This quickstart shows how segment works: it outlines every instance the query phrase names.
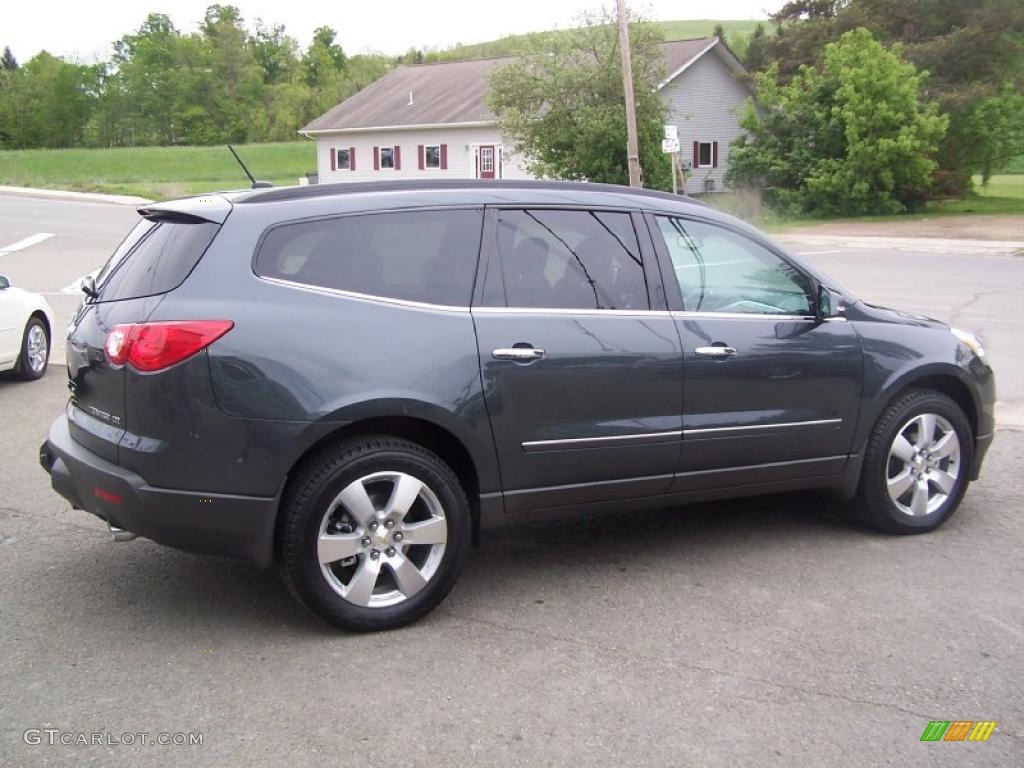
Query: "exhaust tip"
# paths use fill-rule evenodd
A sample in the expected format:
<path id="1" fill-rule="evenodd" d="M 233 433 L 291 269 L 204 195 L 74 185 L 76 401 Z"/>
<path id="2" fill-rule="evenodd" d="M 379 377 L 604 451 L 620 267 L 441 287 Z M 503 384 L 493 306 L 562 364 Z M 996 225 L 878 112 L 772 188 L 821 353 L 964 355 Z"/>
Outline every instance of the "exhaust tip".
<path id="1" fill-rule="evenodd" d="M 125 542 L 133 540 L 138 537 L 137 535 L 126 530 L 114 526 L 108 522 L 108 528 L 114 542 Z"/>

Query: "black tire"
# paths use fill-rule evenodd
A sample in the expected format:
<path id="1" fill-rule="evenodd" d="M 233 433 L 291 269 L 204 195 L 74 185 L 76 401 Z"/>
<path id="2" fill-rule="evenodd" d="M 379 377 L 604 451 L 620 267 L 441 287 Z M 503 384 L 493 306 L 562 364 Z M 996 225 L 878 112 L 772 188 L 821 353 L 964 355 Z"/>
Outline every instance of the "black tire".
<path id="1" fill-rule="evenodd" d="M 889 533 L 906 535 L 930 532 L 942 525 L 956 510 L 969 483 L 968 478 L 973 455 L 974 439 L 968 419 L 958 404 L 940 392 L 924 389 L 913 389 L 898 397 L 885 410 L 879 418 L 868 440 L 859 488 L 852 510 L 855 517 L 873 527 Z M 890 496 L 888 488 L 890 473 L 890 450 L 898 435 L 911 420 L 923 414 L 934 414 L 943 418 L 952 426 L 960 445 L 959 472 L 955 482 L 944 500 L 928 513 L 913 516 L 900 509 Z"/>
<path id="2" fill-rule="evenodd" d="M 47 370 L 50 350 L 50 335 L 44 322 L 38 317 L 33 316 L 29 319 L 24 331 L 21 346 L 21 351 L 14 370 L 14 374 L 17 378 L 27 381 L 40 380 Z M 40 369 L 34 369 L 29 358 L 29 341 L 33 328 L 39 328 L 45 338 L 46 348 L 45 358 Z"/>
<path id="3" fill-rule="evenodd" d="M 283 575 L 290 590 L 305 607 L 325 621 L 350 631 L 376 631 L 397 628 L 419 619 L 442 602 L 453 586 L 463 567 L 471 536 L 471 516 L 467 497 L 456 475 L 439 457 L 421 446 L 402 439 L 386 436 L 359 437 L 331 446 L 311 458 L 290 482 L 282 504 L 277 535 Z M 349 601 L 336 589 L 320 566 L 317 545 L 325 515 L 332 501 L 352 482 L 378 472 L 398 472 L 410 475 L 425 484 L 440 504 L 447 523 L 447 541 L 439 563 L 424 587 L 395 605 L 365 607 Z M 378 553 L 381 570 L 390 575 L 389 559 Z M 356 557 L 359 568 L 369 553 Z"/>

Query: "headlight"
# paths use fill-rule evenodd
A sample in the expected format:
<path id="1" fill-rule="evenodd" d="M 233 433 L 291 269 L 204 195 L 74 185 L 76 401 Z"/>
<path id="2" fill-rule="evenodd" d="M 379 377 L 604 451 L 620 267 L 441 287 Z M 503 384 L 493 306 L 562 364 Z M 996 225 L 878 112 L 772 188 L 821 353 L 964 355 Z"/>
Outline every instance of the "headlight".
<path id="1" fill-rule="evenodd" d="M 974 334 L 955 328 L 950 328 L 951 333 L 973 353 L 981 359 L 985 359 L 985 351 L 979 339 Z"/>

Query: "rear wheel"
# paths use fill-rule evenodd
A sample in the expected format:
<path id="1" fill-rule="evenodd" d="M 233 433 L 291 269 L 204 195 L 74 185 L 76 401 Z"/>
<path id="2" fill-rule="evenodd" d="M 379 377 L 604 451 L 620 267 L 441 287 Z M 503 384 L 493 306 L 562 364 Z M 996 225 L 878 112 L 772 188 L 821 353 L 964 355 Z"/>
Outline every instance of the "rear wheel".
<path id="1" fill-rule="evenodd" d="M 969 422 L 960 407 L 949 396 L 930 390 L 912 390 L 899 398 L 886 409 L 873 430 L 867 449 L 857 503 L 859 515 L 874 526 L 892 533 L 907 534 L 928 532 L 935 529 L 951 516 L 958 506 L 967 487 L 973 444 Z"/>
<path id="2" fill-rule="evenodd" d="M 45 374 L 48 363 L 50 347 L 50 341 L 46 326 L 38 317 L 31 317 L 27 323 L 24 331 L 20 355 L 17 362 L 15 370 L 18 377 L 24 380 L 35 380 L 40 378 Z"/>
<path id="3" fill-rule="evenodd" d="M 460 573 L 470 540 L 470 516 L 467 498 L 452 470 L 433 453 L 408 441 L 387 437 L 368 437 L 347 442 L 318 454 L 296 477 L 284 501 L 279 536 L 285 578 L 291 590 L 308 609 L 327 621 L 348 630 L 365 631 L 390 629 L 412 622 L 436 607 L 446 596 Z"/>

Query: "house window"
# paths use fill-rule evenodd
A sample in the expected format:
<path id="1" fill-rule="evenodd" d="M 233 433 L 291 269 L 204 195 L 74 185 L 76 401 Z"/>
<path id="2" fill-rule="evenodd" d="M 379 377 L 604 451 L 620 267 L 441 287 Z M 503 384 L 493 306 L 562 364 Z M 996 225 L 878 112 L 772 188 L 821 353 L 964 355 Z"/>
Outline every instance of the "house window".
<path id="1" fill-rule="evenodd" d="M 350 169 L 350 148 L 338 148 L 336 151 L 336 168 L 339 170 L 346 170 Z"/>
<path id="2" fill-rule="evenodd" d="M 383 168 L 391 169 L 395 167 L 394 158 L 394 147 L 380 147 L 380 167 Z"/>
<path id="3" fill-rule="evenodd" d="M 424 150 L 425 167 L 429 169 L 432 168 L 441 168 L 441 149 L 440 145 L 425 145 Z"/>
<path id="4" fill-rule="evenodd" d="M 713 168 L 718 166 L 718 141 L 708 142 L 695 141 L 693 145 L 693 168 Z"/>

